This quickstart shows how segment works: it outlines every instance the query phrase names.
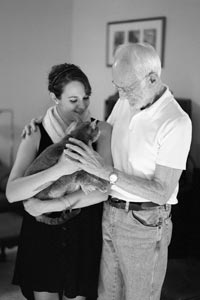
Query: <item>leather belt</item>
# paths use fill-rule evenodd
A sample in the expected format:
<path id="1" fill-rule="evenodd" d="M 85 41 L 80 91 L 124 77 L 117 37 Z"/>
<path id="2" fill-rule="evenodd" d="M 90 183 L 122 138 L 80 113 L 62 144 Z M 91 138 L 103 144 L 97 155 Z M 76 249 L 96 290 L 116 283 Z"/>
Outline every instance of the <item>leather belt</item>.
<path id="1" fill-rule="evenodd" d="M 113 197 L 109 196 L 108 201 L 111 206 L 121 209 L 123 209 L 127 211 L 131 210 L 135 211 L 148 210 L 155 209 L 153 208 L 159 207 L 159 205 L 155 203 L 151 202 L 129 202 Z"/>

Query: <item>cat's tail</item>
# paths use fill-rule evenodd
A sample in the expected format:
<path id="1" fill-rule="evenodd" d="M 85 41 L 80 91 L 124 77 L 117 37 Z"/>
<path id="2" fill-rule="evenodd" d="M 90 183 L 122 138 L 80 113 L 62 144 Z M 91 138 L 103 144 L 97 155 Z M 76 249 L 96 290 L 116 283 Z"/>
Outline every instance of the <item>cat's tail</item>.
<path id="1" fill-rule="evenodd" d="M 78 209 L 74 209 L 70 211 L 68 210 L 63 211 L 59 217 L 52 218 L 45 214 L 41 215 L 42 216 L 37 216 L 36 219 L 39 223 L 40 222 L 44 223 L 48 225 L 59 225 L 63 224 L 74 217 L 80 213 L 81 209 L 80 208 Z"/>

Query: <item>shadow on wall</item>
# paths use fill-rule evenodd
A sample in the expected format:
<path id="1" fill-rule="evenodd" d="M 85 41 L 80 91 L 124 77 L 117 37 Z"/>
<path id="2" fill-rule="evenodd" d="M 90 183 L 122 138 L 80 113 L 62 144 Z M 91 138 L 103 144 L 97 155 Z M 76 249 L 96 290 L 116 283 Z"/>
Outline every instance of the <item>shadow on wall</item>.
<path id="1" fill-rule="evenodd" d="M 199 167 L 200 167 L 200 154 L 199 156 L 200 150 L 200 135 L 199 131 L 200 125 L 200 105 L 197 103 L 193 101 L 192 102 L 192 122 L 193 128 L 192 141 L 191 150 L 191 154 L 195 162 L 195 165 Z"/>

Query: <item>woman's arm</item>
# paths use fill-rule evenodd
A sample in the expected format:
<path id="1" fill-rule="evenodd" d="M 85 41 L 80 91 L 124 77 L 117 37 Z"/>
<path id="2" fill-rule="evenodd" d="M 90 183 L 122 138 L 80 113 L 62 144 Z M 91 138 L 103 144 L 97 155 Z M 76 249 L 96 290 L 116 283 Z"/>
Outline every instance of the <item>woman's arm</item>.
<path id="1" fill-rule="evenodd" d="M 79 191 L 73 193 L 62 197 L 59 199 L 65 204 L 65 208 L 63 209 L 73 209 L 85 207 L 89 206 L 102 202 L 106 201 L 108 197 L 109 193 L 110 192 L 103 193 L 96 190 L 87 194 L 86 195 L 83 191 L 79 190 Z"/>
<path id="2" fill-rule="evenodd" d="M 75 208 L 79 208 L 88 206 L 96 204 L 101 202 L 107 200 L 108 194 L 110 193 L 102 193 L 98 191 L 94 191 L 86 195 L 83 191 L 80 190 L 70 194 L 57 199 L 42 201 L 36 198 L 32 198 L 24 202 L 24 206 L 28 213 L 34 216 L 40 215 L 44 213 L 48 213 L 58 211 L 62 211 L 66 209 Z M 98 140 L 97 146 L 97 150 L 104 159 L 107 164 L 112 165 L 111 144 L 111 138 L 112 126 L 105 122 L 99 122 L 100 136 Z"/>
<path id="3" fill-rule="evenodd" d="M 38 150 L 40 139 L 40 133 L 38 129 L 37 131 L 28 136 L 28 135 L 22 140 L 18 150 L 15 162 L 10 174 L 8 181 L 6 192 L 7 197 L 9 202 L 21 201 L 34 196 L 36 194 L 45 188 L 49 186 L 52 182 L 56 180 L 63 175 L 72 173 L 76 171 L 77 167 L 73 168 L 73 164 L 70 160 L 66 160 L 65 156 L 64 154 L 57 164 L 45 170 L 29 176 L 24 176 L 26 170 L 35 158 Z"/>
<path id="4" fill-rule="evenodd" d="M 73 209 L 85 207 L 93 205 L 107 200 L 108 196 L 109 193 L 102 193 L 98 191 L 94 191 L 86 195 L 83 191 L 79 190 L 71 194 L 69 194 L 58 199 L 54 199 L 48 200 L 43 201 L 36 198 L 30 198 L 29 200 L 25 201 L 24 202 L 24 206 L 26 211 L 33 216 L 38 216 L 45 213 L 55 212 L 62 211 L 68 209 Z"/>

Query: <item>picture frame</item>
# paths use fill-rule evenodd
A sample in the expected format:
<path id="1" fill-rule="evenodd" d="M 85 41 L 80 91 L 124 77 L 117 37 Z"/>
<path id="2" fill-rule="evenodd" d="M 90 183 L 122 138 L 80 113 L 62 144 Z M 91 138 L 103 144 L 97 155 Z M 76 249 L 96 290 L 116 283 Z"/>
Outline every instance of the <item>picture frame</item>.
<path id="1" fill-rule="evenodd" d="M 148 18 L 131 20 L 121 21 L 107 22 L 107 42 L 106 59 L 106 63 L 108 67 L 112 66 L 114 53 L 117 47 L 121 44 L 129 42 L 143 42 L 151 44 L 156 50 L 161 60 L 162 68 L 164 65 L 164 55 L 165 41 L 166 21 L 166 17 L 162 16 L 160 17 Z"/>

